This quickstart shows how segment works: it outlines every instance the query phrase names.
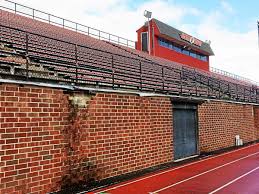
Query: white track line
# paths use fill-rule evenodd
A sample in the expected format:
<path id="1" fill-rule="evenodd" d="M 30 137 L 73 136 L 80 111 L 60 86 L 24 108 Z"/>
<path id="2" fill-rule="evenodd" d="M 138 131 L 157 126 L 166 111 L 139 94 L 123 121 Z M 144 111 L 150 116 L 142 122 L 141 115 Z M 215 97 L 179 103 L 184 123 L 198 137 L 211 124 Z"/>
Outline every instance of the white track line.
<path id="1" fill-rule="evenodd" d="M 224 167 L 234 163 L 242 160 L 253 156 L 259 154 L 259 152 L 257 152 L 246 156 L 230 162 L 224 164 L 204 172 L 188 178 L 173 184 L 168 186 L 152 192 L 149 193 L 151 194 L 155 194 L 157 193 L 173 187 L 180 184 L 188 181 L 201 176 L 203 175 L 211 172 Z"/>
<path id="2" fill-rule="evenodd" d="M 226 187 L 242 178 L 250 174 L 259 169 L 259 166 L 254 169 L 248 172 L 237 178 L 222 186 L 217 189 L 216 189 L 209 193 L 209 194 L 213 194 Z"/>
<path id="3" fill-rule="evenodd" d="M 247 149 L 251 147 L 258 146 L 258 142 L 257 144 L 253 144 L 239 149 L 224 153 L 225 154 L 219 154 L 221 155 L 214 156 L 204 159 L 181 166 L 168 170 L 155 174 L 138 179 L 134 181 L 128 182 L 124 184 L 116 185 L 118 186 L 113 187 L 100 191 L 94 194 L 102 194 L 100 193 L 108 191 L 112 190 L 129 185 L 146 179 L 154 177 L 159 175 L 164 174 L 168 172 L 175 171 L 175 170 L 183 168 L 187 166 L 191 166 L 191 165 L 199 163 L 205 161 L 215 158 L 216 158 L 230 154 L 241 150 Z M 80 192 L 79 194 L 81 194 Z"/>

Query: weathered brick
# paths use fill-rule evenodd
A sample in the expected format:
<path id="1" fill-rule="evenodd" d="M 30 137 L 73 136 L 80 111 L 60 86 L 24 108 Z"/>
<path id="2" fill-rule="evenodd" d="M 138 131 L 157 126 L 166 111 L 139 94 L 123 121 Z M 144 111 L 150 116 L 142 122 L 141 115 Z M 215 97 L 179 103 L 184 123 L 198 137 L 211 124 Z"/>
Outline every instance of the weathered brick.
<path id="1" fill-rule="evenodd" d="M 72 171 L 77 172 L 83 164 L 87 166 L 97 174 L 96 179 L 102 179 L 173 161 L 173 118 L 172 105 L 169 97 L 142 97 L 134 95 L 112 93 L 99 93 L 89 97 L 84 108 L 73 107 L 68 96 L 79 95 L 86 95 L 82 93 L 65 94 L 62 90 L 29 86 L 23 87 L 12 84 L 8 85 L 2 84 L 0 87 L 6 90 L 1 93 L 0 120 L 0 144 L 2 145 L 0 153 L 2 170 L 0 177 L 4 179 L 5 184 L 0 183 L 0 193 L 10 189 L 11 193 L 22 191 L 29 193 L 47 193 L 61 189 L 59 183 L 66 174 Z M 251 105 L 246 106 L 235 104 L 215 102 L 212 101 L 199 106 L 199 141 L 201 151 L 210 151 L 233 145 L 233 136 L 238 132 L 246 143 L 259 138 L 259 108 Z M 1 187 L 1 185 L 8 186 L 8 188 Z M 15 91 L 9 91 L 12 87 Z M 251 111 L 254 110 L 254 117 Z M 8 180 L 9 176 L 14 177 Z M 8 91 L 4 88 L 9 87 Z M 257 128 L 257 137 L 255 137 L 256 132 Z"/>

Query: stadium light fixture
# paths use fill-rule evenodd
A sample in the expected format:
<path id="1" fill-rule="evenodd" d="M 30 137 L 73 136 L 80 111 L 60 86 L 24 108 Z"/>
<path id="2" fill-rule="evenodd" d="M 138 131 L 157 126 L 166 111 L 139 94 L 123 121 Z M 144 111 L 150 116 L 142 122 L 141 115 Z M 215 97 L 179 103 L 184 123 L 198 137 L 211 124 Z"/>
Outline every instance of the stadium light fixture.
<path id="1" fill-rule="evenodd" d="M 144 16 L 149 19 L 151 18 L 152 14 L 152 12 L 145 10 L 144 12 Z"/>
<path id="2" fill-rule="evenodd" d="M 151 50 L 150 37 L 150 22 L 149 21 L 152 15 L 152 12 L 145 10 L 144 12 L 144 16 L 147 18 L 148 22 L 148 48 L 149 54 L 151 54 Z"/>

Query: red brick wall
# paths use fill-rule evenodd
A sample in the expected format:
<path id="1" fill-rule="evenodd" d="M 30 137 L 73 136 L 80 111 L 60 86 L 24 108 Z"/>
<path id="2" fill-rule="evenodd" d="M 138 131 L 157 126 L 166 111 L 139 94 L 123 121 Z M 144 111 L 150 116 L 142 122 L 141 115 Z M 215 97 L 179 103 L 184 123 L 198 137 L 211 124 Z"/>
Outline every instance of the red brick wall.
<path id="1" fill-rule="evenodd" d="M 98 180 L 173 161 L 172 122 L 172 107 L 169 97 L 140 97 L 135 95 L 103 93 L 98 93 L 94 95 L 89 95 L 81 93 L 65 94 L 63 90 L 28 86 L 20 86 L 12 84 L 2 84 L 0 90 L 0 193 L 44 193 L 58 190 L 62 187 L 69 186 L 74 183 L 80 183 L 80 181 L 94 179 Z M 219 102 L 209 102 L 199 106 L 199 117 L 200 151 L 211 151 L 234 145 L 234 136 L 239 134 L 245 142 L 252 141 L 259 137 L 258 129 L 259 108 L 250 106 Z M 257 131 L 254 130 L 257 125 Z"/>
<path id="2" fill-rule="evenodd" d="M 97 160 L 103 168 L 102 171 L 103 173 L 102 178 L 121 174 L 171 161 L 173 156 L 172 145 L 172 112 L 171 103 L 169 98 L 160 98 L 140 97 L 132 95 L 106 94 L 99 94 L 93 98 L 93 102 L 89 107 L 89 144 L 92 150 L 91 154 L 92 160 Z"/>
<path id="3" fill-rule="evenodd" d="M 254 124 L 253 105 L 244 105 L 231 103 L 217 102 L 208 102 L 210 103 L 205 103 L 199 106 L 199 125 L 200 147 L 200 151 L 205 152 L 212 151 L 227 147 L 234 146 L 235 140 L 234 142 L 235 135 L 240 135 L 240 138 L 243 139 L 244 143 L 256 140 L 257 139 Z"/>
<path id="4" fill-rule="evenodd" d="M 169 98 L 151 97 L 140 97 L 132 95 L 98 93 L 92 96 L 83 109 L 74 105 L 69 100 L 70 94 L 64 94 L 62 90 L 27 86 L 10 85 L 2 84 L 0 88 L 0 177 L 0 193 L 45 193 L 51 191 L 59 190 L 61 185 L 66 186 L 72 183 L 77 183 L 83 180 L 94 178 L 101 179 L 172 161 L 173 157 L 172 138 L 172 108 Z"/>
<path id="5" fill-rule="evenodd" d="M 257 140 L 259 140 L 259 106 L 255 106 L 254 109 L 254 118 L 255 126 L 257 133 Z"/>
<path id="6" fill-rule="evenodd" d="M 0 85 L 0 102 L 1 106 L 0 111 L 0 143 L 1 147 L 0 152 L 1 162 L 0 169 L 0 193 L 19 193 L 37 193 L 56 189 L 55 183 L 61 175 L 62 169 L 62 163 L 64 156 L 61 149 L 62 145 L 64 139 L 61 134 L 61 129 L 64 124 L 63 117 L 63 105 L 67 102 L 62 91 L 42 88 L 30 87 L 19 87 L 15 85 Z"/>

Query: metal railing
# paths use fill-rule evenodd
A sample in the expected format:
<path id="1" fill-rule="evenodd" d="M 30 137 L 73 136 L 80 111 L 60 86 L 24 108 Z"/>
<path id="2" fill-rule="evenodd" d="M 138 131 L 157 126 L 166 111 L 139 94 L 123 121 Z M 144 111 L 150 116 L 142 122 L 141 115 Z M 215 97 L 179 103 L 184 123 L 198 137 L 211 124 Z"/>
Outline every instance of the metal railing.
<path id="1" fill-rule="evenodd" d="M 185 67 L 177 68 L 164 66 L 158 63 L 148 61 L 141 58 L 133 58 L 73 43 L 25 31 L 2 25 L 0 25 L 1 38 L 0 61 L 0 77 L 3 79 L 29 80 L 39 82 L 46 82 L 93 87 L 119 89 L 141 91 L 151 92 L 182 96 L 228 100 L 253 103 L 259 104 L 259 88 L 252 85 L 248 86 L 212 77 L 204 72 Z"/>
<path id="2" fill-rule="evenodd" d="M 51 24 L 55 25 L 82 33 L 86 35 L 91 36 L 100 40 L 105 40 L 114 43 L 132 48 L 135 48 L 135 41 L 130 40 L 116 35 L 99 30 L 82 24 L 53 15 L 24 5 L 8 0 L 1 0 L 0 3 L 0 7 L 1 9 L 11 11 L 17 14 L 28 16 L 34 19 L 42 21 Z"/>
<path id="3" fill-rule="evenodd" d="M 135 42 L 121 37 L 116 35 L 111 34 L 88 26 L 84 25 L 50 14 L 21 4 L 8 0 L 1 0 L 0 3 L 0 8 L 19 14 L 31 17 L 31 18 L 35 19 L 59 26 L 85 34 L 101 40 L 104 40 L 121 45 L 127 46 L 133 48 L 135 48 Z M 212 67 L 210 67 L 210 71 L 218 74 L 238 80 L 253 84 L 259 86 L 259 83 L 247 78 L 246 78 L 230 73 L 229 72 Z"/>
<path id="4" fill-rule="evenodd" d="M 210 67 L 210 71 L 215 73 L 218 74 L 234 79 L 245 82 L 249 84 L 253 84 L 259 86 L 259 82 L 257 82 L 253 80 L 237 75 L 231 73 L 220 69 L 218 69 L 214 67 Z"/>

